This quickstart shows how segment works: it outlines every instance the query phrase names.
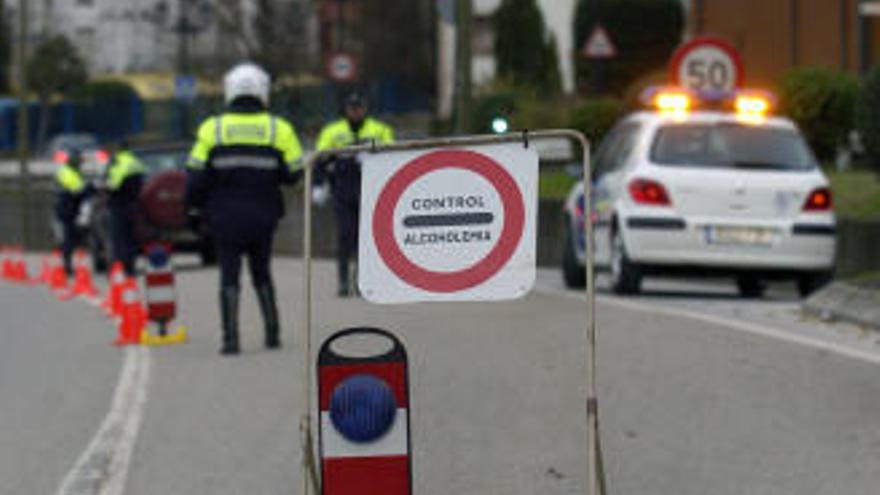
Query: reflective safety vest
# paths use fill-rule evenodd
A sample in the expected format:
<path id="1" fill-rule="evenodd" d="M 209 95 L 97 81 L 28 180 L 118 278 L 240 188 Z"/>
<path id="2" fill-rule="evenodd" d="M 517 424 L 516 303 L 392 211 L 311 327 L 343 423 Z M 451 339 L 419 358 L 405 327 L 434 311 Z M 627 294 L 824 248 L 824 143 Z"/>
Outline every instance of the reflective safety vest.
<path id="1" fill-rule="evenodd" d="M 68 164 L 63 164 L 58 170 L 55 175 L 56 183 L 60 190 L 62 192 L 75 195 L 84 192 L 86 184 L 79 170 L 76 169 Z"/>
<path id="2" fill-rule="evenodd" d="M 114 157 L 113 161 L 109 166 L 106 184 L 109 191 L 116 191 L 120 189 L 127 178 L 145 173 L 145 168 L 141 161 L 130 151 L 119 151 Z"/>
<path id="3" fill-rule="evenodd" d="M 236 237 L 245 229 L 251 228 L 261 232 L 274 227 L 275 223 L 283 215 L 284 205 L 279 186 L 283 183 L 293 183 L 298 179 L 301 169 L 302 150 L 293 126 L 282 118 L 261 111 L 252 113 L 232 112 L 209 118 L 199 126 L 196 142 L 191 152 L 187 165 L 190 172 L 187 195 L 188 205 L 204 209 L 213 229 L 228 237 Z"/>
<path id="4" fill-rule="evenodd" d="M 301 167 L 302 148 L 292 125 L 282 118 L 271 115 L 265 111 L 258 113 L 231 113 L 207 119 L 199 128 L 196 141 L 189 158 L 188 167 L 193 170 L 202 170 L 212 167 L 217 170 L 242 169 L 271 170 L 283 165 L 287 172 L 296 172 Z"/>
<path id="5" fill-rule="evenodd" d="M 379 144 L 389 144 L 394 142 L 394 133 L 390 126 L 375 119 L 367 117 L 364 121 L 357 133 L 354 133 L 347 119 L 340 119 L 325 126 L 320 133 L 317 145 L 318 151 L 323 151 L 337 149 L 356 144 L 360 144 L 374 140 Z"/>

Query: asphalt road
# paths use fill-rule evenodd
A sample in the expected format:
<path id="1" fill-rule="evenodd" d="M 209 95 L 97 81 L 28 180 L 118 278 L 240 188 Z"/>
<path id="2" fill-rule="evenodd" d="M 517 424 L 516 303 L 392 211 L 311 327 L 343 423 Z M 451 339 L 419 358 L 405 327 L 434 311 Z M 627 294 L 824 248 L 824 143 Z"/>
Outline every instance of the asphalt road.
<path id="1" fill-rule="evenodd" d="M 793 296 L 785 290 L 773 291 L 767 300 L 743 302 L 727 284 L 663 282 L 649 284 L 647 295 L 622 299 L 601 293 L 598 308 L 600 417 L 609 488 L 611 494 L 876 494 L 880 476 L 880 348 L 877 335 L 858 328 L 802 319 Z M 231 360 L 218 357 L 217 277 L 213 271 L 184 270 L 179 278 L 183 322 L 191 327 L 191 340 L 185 345 L 133 353 L 111 348 L 112 326 L 87 304 L 56 302 L 41 289 L 0 285 L 3 343 L 0 347 L 0 493 L 275 494 L 299 493 L 298 417 L 300 413 L 298 316 L 300 308 L 300 264 L 292 259 L 276 261 L 286 348 L 280 352 L 264 351 L 253 292 L 246 289 L 243 302 L 244 355 Z M 583 302 L 581 295 L 563 290 L 555 272 L 541 272 L 537 291 L 523 300 L 509 303 L 378 306 L 333 297 L 331 266 L 317 266 L 316 330 L 320 339 L 347 325 L 371 324 L 399 333 L 410 351 L 415 490 L 419 494 L 583 494 L 585 463 L 582 387 Z M 111 482 L 79 485 L 62 483 L 85 472 L 79 461 L 91 459 L 107 469 L 94 470 Z M 133 403 L 120 415 L 108 414 L 113 403 Z"/>

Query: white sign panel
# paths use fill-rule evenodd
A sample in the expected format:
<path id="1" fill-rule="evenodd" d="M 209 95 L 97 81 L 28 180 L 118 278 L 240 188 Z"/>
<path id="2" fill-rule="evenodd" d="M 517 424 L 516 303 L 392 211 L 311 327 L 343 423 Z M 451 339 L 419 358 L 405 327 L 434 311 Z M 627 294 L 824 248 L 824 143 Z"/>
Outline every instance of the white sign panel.
<path id="1" fill-rule="evenodd" d="M 363 167 L 359 246 L 359 290 L 367 300 L 377 303 L 399 303 L 425 301 L 468 301 L 507 300 L 524 296 L 531 290 L 535 279 L 538 166 L 538 156 L 534 148 L 515 143 L 461 148 L 362 154 Z"/>

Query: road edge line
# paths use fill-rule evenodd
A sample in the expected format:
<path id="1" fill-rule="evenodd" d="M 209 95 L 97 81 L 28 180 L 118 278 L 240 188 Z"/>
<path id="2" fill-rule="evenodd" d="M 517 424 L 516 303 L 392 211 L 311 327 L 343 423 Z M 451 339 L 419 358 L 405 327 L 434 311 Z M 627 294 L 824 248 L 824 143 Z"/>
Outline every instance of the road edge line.
<path id="1" fill-rule="evenodd" d="M 54 495 L 122 495 L 124 490 L 137 437 L 139 433 L 147 398 L 151 365 L 151 356 L 148 348 L 142 347 L 134 348 L 130 347 L 125 350 L 125 356 L 110 409 L 92 439 L 59 485 Z"/>
<path id="2" fill-rule="evenodd" d="M 782 342 L 801 345 L 815 350 L 831 352 L 841 356 L 873 364 L 880 364 L 880 355 L 861 350 L 844 345 L 812 337 L 794 334 L 757 323 L 739 321 L 725 317 L 705 314 L 681 308 L 666 308 L 647 303 L 642 303 L 629 300 L 622 300 L 600 295 L 597 298 L 597 303 L 635 311 L 651 313 L 674 317 L 686 318 L 714 325 L 742 331 L 755 335 Z M 549 295 L 555 295 L 578 299 L 583 296 L 579 293 L 570 293 L 559 290 L 544 288 L 540 288 L 535 291 Z"/>

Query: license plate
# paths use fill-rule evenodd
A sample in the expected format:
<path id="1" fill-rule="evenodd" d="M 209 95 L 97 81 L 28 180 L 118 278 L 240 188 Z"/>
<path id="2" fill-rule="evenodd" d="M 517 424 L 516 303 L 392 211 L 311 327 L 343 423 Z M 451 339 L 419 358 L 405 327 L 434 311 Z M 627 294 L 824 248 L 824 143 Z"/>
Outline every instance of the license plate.
<path id="1" fill-rule="evenodd" d="M 758 246 L 771 246 L 776 242 L 780 230 L 771 228 L 749 227 L 725 226 L 705 226 L 704 233 L 706 243 L 712 245 Z"/>

